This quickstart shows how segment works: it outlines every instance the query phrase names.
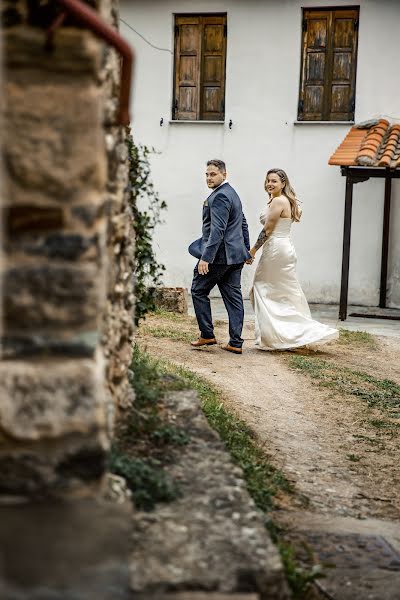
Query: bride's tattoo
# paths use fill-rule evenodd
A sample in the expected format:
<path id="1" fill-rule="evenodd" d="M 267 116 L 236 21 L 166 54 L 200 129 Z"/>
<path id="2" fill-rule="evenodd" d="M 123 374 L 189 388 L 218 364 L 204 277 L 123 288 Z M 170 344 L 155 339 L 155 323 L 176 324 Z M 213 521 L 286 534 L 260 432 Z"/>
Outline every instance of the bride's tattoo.
<path id="1" fill-rule="evenodd" d="M 254 243 L 254 247 L 257 251 L 266 241 L 268 236 L 267 236 L 265 231 L 263 228 L 259 235 L 255 244 Z"/>

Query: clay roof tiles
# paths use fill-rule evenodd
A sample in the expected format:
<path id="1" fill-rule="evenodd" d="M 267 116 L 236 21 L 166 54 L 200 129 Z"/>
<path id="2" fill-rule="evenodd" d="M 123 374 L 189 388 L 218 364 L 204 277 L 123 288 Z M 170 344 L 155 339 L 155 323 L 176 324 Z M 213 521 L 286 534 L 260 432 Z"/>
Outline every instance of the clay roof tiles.
<path id="1" fill-rule="evenodd" d="M 391 125 L 386 119 L 380 119 L 379 121 L 365 128 L 361 128 L 356 126 L 352 127 L 342 142 L 331 157 L 329 161 L 329 165 L 352 166 L 376 166 L 394 168 L 400 168 L 400 124 Z"/>

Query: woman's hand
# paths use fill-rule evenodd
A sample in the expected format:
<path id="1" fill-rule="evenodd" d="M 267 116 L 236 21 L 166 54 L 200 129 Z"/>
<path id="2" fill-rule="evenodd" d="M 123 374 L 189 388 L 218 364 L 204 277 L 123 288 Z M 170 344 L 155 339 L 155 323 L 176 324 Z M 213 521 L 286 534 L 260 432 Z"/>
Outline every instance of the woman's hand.
<path id="1" fill-rule="evenodd" d="M 251 254 L 252 258 L 245 260 L 246 264 L 251 265 L 254 261 L 256 253 L 256 249 L 254 247 L 250 249 L 249 252 Z"/>

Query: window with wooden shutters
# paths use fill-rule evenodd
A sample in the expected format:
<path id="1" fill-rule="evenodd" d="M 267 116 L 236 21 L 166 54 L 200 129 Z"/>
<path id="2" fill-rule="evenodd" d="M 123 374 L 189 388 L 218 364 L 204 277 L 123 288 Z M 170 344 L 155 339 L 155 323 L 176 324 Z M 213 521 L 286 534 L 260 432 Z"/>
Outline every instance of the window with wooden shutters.
<path id="1" fill-rule="evenodd" d="M 303 9 L 302 57 L 298 114 L 298 120 L 309 121 L 354 121 L 357 48 L 359 12 L 359 8 L 345 8 L 343 9 Z"/>
<path id="2" fill-rule="evenodd" d="M 226 36 L 227 32 L 226 15 L 176 15 L 175 20 L 175 57 L 174 80 L 173 119 L 180 120 L 224 120 L 225 112 L 225 74 L 226 52 Z"/>

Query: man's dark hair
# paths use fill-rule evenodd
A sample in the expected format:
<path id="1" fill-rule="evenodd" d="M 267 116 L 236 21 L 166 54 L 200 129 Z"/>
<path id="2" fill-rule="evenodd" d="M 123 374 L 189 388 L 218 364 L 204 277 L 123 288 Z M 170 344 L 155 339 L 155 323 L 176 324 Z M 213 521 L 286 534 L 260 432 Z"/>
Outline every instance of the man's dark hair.
<path id="1" fill-rule="evenodd" d="M 207 166 L 213 165 L 218 168 L 221 172 L 226 172 L 226 165 L 224 161 L 217 159 L 212 159 L 208 161 L 207 162 Z"/>

